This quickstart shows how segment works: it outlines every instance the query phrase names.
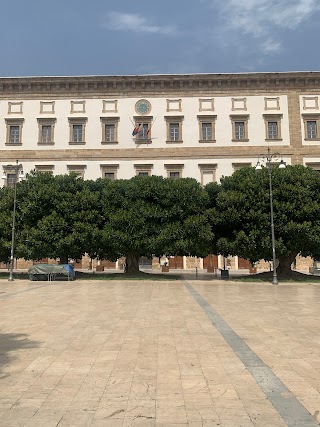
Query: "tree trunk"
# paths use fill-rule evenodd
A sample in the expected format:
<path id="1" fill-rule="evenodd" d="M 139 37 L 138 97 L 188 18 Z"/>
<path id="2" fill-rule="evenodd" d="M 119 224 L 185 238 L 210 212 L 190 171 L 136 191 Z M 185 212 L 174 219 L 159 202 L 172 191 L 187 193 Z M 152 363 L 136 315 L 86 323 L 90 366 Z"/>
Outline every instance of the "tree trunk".
<path id="1" fill-rule="evenodd" d="M 128 254 L 126 257 L 126 263 L 125 274 L 132 275 L 138 274 L 140 270 L 139 269 L 139 256 L 136 254 Z"/>
<path id="2" fill-rule="evenodd" d="M 59 264 L 68 264 L 68 257 L 67 255 L 63 255 L 60 257 Z"/>
<path id="3" fill-rule="evenodd" d="M 280 256 L 278 257 L 279 261 L 279 264 L 277 268 L 277 273 L 281 275 L 289 275 L 292 273 L 291 266 L 293 262 L 297 255 L 297 253 L 291 253 L 290 255 L 286 256 Z"/>

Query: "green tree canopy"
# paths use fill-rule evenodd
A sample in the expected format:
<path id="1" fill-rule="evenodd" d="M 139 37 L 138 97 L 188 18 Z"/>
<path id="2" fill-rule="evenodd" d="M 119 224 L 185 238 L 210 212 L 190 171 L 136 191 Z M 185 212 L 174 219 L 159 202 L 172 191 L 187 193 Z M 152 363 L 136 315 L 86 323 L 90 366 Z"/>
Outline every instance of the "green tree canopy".
<path id="1" fill-rule="evenodd" d="M 10 257 L 11 246 L 12 226 L 13 204 L 13 199 L 14 197 L 12 188 L 4 187 L 0 189 L 0 262 L 8 262 Z"/>
<path id="2" fill-rule="evenodd" d="M 210 217 L 213 225 L 217 230 L 217 248 L 219 253 L 235 255 L 249 259 L 254 262 L 260 259 L 272 260 L 272 246 L 270 224 L 270 214 L 269 181 L 267 168 L 258 171 L 253 168 L 243 168 L 229 177 L 222 178 L 219 191 L 215 193 L 211 185 L 207 189 L 212 196 L 210 200 L 212 209 Z M 276 237 L 276 254 L 279 261 L 279 271 L 286 273 L 290 270 L 290 266 L 297 255 L 319 257 L 320 253 L 320 174 L 312 169 L 300 166 L 289 166 L 285 169 L 273 168 L 272 175 L 275 239 Z"/>
<path id="3" fill-rule="evenodd" d="M 67 263 L 69 258 L 79 259 L 91 249 L 95 229 L 99 223 L 99 218 L 97 194 L 90 191 L 86 183 L 81 179 L 77 178 L 75 174 L 54 176 L 48 173 L 32 172 L 25 181 L 20 183 L 17 189 L 17 247 L 16 254 L 26 259 L 59 258 L 61 263 Z"/>
<path id="4" fill-rule="evenodd" d="M 101 205 L 105 223 L 101 235 L 102 243 L 101 257 L 115 260 L 122 256 L 126 257 L 128 273 L 138 272 L 138 260 L 140 256 L 183 255 L 203 255 L 207 250 L 207 241 L 213 237 L 205 212 L 208 201 L 208 196 L 198 182 L 192 179 L 169 180 L 158 176 L 151 177 L 135 177 L 129 180 L 103 181 L 97 184 L 103 187 L 101 193 Z"/>

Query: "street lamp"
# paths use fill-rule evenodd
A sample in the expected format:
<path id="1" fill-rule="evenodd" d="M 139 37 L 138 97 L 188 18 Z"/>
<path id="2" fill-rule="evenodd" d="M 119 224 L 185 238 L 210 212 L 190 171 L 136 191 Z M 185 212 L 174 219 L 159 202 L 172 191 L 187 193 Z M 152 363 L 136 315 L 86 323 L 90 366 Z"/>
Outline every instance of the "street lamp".
<path id="1" fill-rule="evenodd" d="M 14 281 L 13 275 L 14 259 L 14 255 L 15 233 L 15 225 L 17 194 L 17 184 L 18 178 L 20 179 L 24 178 L 22 163 L 20 165 L 17 159 L 14 168 L 14 172 L 15 170 L 14 177 L 13 187 L 14 189 L 14 202 L 13 209 L 12 222 L 11 243 L 11 252 L 10 259 L 9 276 L 8 281 Z M 7 175 L 5 173 L 2 178 L 6 180 L 8 179 Z"/>
<path id="2" fill-rule="evenodd" d="M 276 285 L 278 284 L 278 281 L 276 269 L 276 262 L 275 241 L 274 222 L 273 207 L 273 203 L 272 180 L 272 161 L 273 159 L 277 160 L 280 156 L 279 153 L 271 153 L 269 146 L 267 155 L 260 155 L 256 166 L 256 170 L 261 170 L 262 168 L 260 161 L 260 157 L 266 164 L 268 169 L 269 181 L 270 208 L 271 229 L 272 243 L 273 267 L 273 284 Z M 280 169 L 284 169 L 286 167 L 286 163 L 281 159 L 279 166 Z"/>

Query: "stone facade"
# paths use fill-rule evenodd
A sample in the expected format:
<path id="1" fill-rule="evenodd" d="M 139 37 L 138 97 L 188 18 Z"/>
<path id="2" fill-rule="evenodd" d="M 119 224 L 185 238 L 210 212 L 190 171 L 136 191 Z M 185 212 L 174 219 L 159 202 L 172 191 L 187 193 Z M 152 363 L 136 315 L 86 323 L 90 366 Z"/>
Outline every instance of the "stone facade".
<path id="1" fill-rule="evenodd" d="M 138 174 L 160 175 L 171 177 L 193 177 L 203 184 L 219 180 L 222 176 L 229 175 L 243 166 L 255 165 L 260 154 L 265 154 L 268 147 L 278 152 L 287 164 L 305 164 L 320 170 L 320 72 L 293 72 L 285 73 L 214 74 L 125 76 L 45 77 L 15 78 L 0 78 L 0 171 L 7 176 L 4 185 L 8 184 L 16 160 L 22 163 L 25 174 L 35 169 L 61 174 L 74 171 L 86 179 L 96 179 L 100 177 L 126 179 Z M 150 131 L 132 138 L 133 127 L 138 124 Z M 184 260 L 185 268 L 195 268 L 195 259 Z M 82 262 L 82 268 L 90 268 L 93 264 L 85 258 Z M 237 268 L 238 260 L 229 260 L 230 268 Z M 297 265 L 309 265 L 309 261 L 297 260 Z M 153 261 L 153 268 L 157 268 L 157 263 Z M 197 260 L 200 268 L 202 260 Z"/>

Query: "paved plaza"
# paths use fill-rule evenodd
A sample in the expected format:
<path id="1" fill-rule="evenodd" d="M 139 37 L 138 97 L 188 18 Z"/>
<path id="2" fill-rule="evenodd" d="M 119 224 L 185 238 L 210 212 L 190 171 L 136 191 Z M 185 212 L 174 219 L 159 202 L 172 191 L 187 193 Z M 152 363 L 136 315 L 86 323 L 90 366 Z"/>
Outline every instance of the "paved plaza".
<path id="1" fill-rule="evenodd" d="M 0 280 L 0 427 L 53 427 L 57 426 L 128 427 L 132 426 L 157 427 L 183 426 L 198 427 L 317 427 L 320 420 L 320 284 L 282 284 L 275 286 L 270 284 L 191 280 L 169 281 L 104 281 L 42 282 L 16 281 L 12 283 Z"/>

